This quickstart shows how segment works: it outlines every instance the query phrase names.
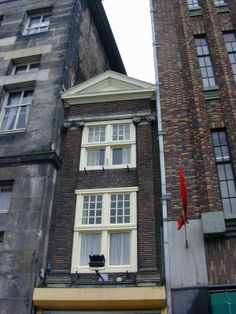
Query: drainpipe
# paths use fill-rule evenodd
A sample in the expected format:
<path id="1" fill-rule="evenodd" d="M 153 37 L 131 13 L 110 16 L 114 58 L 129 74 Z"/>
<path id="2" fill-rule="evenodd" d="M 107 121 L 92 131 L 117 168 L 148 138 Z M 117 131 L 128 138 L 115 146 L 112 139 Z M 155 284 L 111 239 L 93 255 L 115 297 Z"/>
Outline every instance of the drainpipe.
<path id="1" fill-rule="evenodd" d="M 166 186 L 165 164 L 164 151 L 164 133 L 162 127 L 161 109 L 160 94 L 160 85 L 158 73 L 158 67 L 157 54 L 158 44 L 156 36 L 154 21 L 154 13 L 155 11 L 153 6 L 153 2 L 154 1 L 150 0 L 151 23 L 152 27 L 153 45 L 154 62 L 155 72 L 156 96 L 156 108 L 158 127 L 158 138 L 160 154 L 160 167 L 161 177 L 162 199 L 162 205 L 163 227 L 163 238 L 164 256 L 165 278 L 166 289 L 167 307 L 167 313 L 172 314 L 171 289 L 170 264 L 169 245 L 167 211 L 168 201 L 170 198 L 170 193 L 167 193 Z"/>

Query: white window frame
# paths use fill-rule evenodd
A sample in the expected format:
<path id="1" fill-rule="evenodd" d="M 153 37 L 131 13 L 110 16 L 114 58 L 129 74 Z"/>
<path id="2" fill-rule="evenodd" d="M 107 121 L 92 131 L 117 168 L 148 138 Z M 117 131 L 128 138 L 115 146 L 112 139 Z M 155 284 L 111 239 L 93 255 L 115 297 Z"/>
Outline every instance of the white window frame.
<path id="1" fill-rule="evenodd" d="M 127 166 L 131 168 L 136 168 L 136 132 L 134 122 L 130 119 L 126 120 L 118 120 L 99 122 L 90 122 L 85 124 L 83 131 L 81 148 L 80 165 L 80 170 L 98 170 L 103 168 L 106 169 L 113 169 L 126 168 Z M 105 148 L 105 160 L 104 165 L 100 165 L 90 166 L 87 165 L 87 153 L 89 149 L 97 149 Z M 122 164 L 114 165 L 112 163 L 112 148 L 130 148 L 130 162 Z M 118 124 L 130 124 L 130 140 L 119 140 L 113 141 L 112 136 L 112 126 Z M 96 127 L 99 126 L 106 126 L 105 137 L 105 141 L 93 143 L 88 142 L 89 127 Z"/>
<path id="2" fill-rule="evenodd" d="M 11 75 L 18 75 L 16 76 L 29 73 L 34 73 L 38 71 L 39 71 L 40 63 L 41 62 L 33 62 L 29 63 L 15 64 L 13 65 L 15 66 L 13 66 Z M 21 67 L 19 66 L 26 66 L 26 68 L 25 72 L 18 74 L 16 72 L 17 67 Z M 34 65 L 37 64 L 39 65 L 38 69 L 37 69 L 33 71 L 31 71 L 30 66 L 33 65 Z"/>
<path id="3" fill-rule="evenodd" d="M 34 88 L 28 88 L 26 89 L 14 90 L 7 92 L 4 98 L 2 109 L 0 115 L 0 133 L 4 132 L 12 132 L 24 130 L 26 129 L 28 123 L 28 119 L 27 119 L 25 128 L 19 128 L 15 127 L 17 126 L 20 114 L 20 108 L 26 105 L 27 104 L 22 103 L 24 92 L 31 91 L 35 92 L 34 91 Z M 14 124 L 14 128 L 8 129 L 1 129 L 4 119 L 6 110 L 9 108 L 14 108 L 14 107 L 18 108 L 17 114 L 16 117 Z M 21 92 L 21 96 L 20 101 L 19 103 L 13 106 L 7 106 L 8 104 L 9 95 L 16 92 Z M 29 105 L 31 108 L 32 102 Z"/>
<path id="4" fill-rule="evenodd" d="M 104 254 L 106 261 L 104 269 L 105 272 L 137 272 L 137 195 L 138 187 L 121 187 L 123 188 L 96 189 L 76 190 L 75 192 L 77 196 L 75 220 L 72 259 L 72 263 L 71 272 L 73 273 L 77 272 L 84 273 L 91 273 L 89 266 L 80 266 L 79 264 L 80 260 L 81 234 L 92 233 L 101 233 L 101 254 Z M 130 232 L 130 265 L 109 265 L 109 234 L 118 232 L 119 233 Z M 110 216 L 110 195 L 119 193 L 126 194 L 130 194 L 130 223 L 117 223 L 111 224 L 109 220 Z M 102 224 L 82 224 L 83 196 L 88 195 L 93 195 L 96 194 L 103 195 L 102 206 Z"/>
<path id="5" fill-rule="evenodd" d="M 9 211 L 12 194 L 13 186 L 12 184 L 0 184 L 0 203 L 1 201 L 2 190 L 6 189 L 10 189 L 11 191 L 11 193 L 9 203 L 8 208 L 2 209 L 0 207 L 0 214 L 3 213 L 7 213 Z"/>
<path id="6" fill-rule="evenodd" d="M 49 28 L 51 20 L 51 12 L 45 12 L 45 13 L 29 15 L 27 19 L 27 20 L 23 34 L 24 35 L 31 35 L 39 33 L 47 32 Z M 40 20 L 38 27 L 29 27 L 30 22 L 32 18 L 38 18 L 39 16 Z M 47 22 L 42 22 L 44 16 L 49 16 L 50 14 L 50 20 Z M 33 29 L 37 30 L 34 32 L 30 32 L 30 30 L 35 30 Z M 41 29 L 44 28 L 47 27 L 47 29 L 43 30 Z"/>

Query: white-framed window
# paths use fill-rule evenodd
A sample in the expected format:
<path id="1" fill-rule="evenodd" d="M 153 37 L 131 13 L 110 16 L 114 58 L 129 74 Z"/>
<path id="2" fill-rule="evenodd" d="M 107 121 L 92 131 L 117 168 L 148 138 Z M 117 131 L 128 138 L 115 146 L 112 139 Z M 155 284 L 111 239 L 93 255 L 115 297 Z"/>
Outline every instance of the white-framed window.
<path id="1" fill-rule="evenodd" d="M 105 272 L 116 272 L 137 271 L 137 187 L 126 187 L 122 188 L 99 189 L 83 190 L 77 190 L 76 214 L 75 218 L 72 263 L 72 272 L 90 272 L 89 265 L 89 255 L 103 254 L 106 260 L 105 267 Z"/>
<path id="2" fill-rule="evenodd" d="M 1 112 L 0 121 L 0 131 L 15 130 L 21 129 L 25 129 L 27 125 L 28 118 L 33 95 L 33 89 L 26 90 L 16 91 L 7 93 L 4 99 L 3 107 Z"/>
<path id="3" fill-rule="evenodd" d="M 12 185 L 8 184 L 0 184 L 0 213 L 7 213 L 9 209 L 12 193 Z"/>
<path id="4" fill-rule="evenodd" d="M 187 4 L 189 9 L 199 9 L 200 8 L 199 1 L 197 0 L 187 0 Z"/>
<path id="5" fill-rule="evenodd" d="M 136 142 L 135 127 L 132 120 L 113 120 L 115 121 L 103 122 L 96 122 L 86 123 L 83 130 L 81 150 L 80 169 L 94 170 L 103 168 L 124 168 L 128 166 L 131 167 L 136 167 Z"/>
<path id="6" fill-rule="evenodd" d="M 24 31 L 24 35 L 26 35 L 44 32 L 48 31 L 50 23 L 51 15 L 50 13 L 46 13 L 44 14 L 30 15 L 27 20 L 26 25 Z"/>
<path id="7" fill-rule="evenodd" d="M 222 5 L 227 4 L 226 0 L 214 0 L 215 5 L 217 6 L 218 5 Z"/>
<path id="8" fill-rule="evenodd" d="M 31 73 L 39 71 L 40 63 L 36 62 L 38 63 L 30 63 L 15 65 L 13 66 L 12 75 L 18 75 L 22 74 Z"/>

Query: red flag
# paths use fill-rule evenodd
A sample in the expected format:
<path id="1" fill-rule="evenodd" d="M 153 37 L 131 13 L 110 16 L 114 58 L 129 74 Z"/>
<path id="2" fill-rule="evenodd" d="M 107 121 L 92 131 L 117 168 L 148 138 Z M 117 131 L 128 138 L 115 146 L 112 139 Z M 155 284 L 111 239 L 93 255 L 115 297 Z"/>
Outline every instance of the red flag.
<path id="1" fill-rule="evenodd" d="M 180 186 L 180 190 L 182 201 L 182 211 L 178 218 L 178 222 L 177 220 L 178 226 L 178 230 L 180 230 L 182 226 L 186 223 L 188 223 L 188 219 L 187 204 L 187 191 L 184 176 L 182 165 L 182 163 L 183 162 L 179 161 L 179 174 Z"/>

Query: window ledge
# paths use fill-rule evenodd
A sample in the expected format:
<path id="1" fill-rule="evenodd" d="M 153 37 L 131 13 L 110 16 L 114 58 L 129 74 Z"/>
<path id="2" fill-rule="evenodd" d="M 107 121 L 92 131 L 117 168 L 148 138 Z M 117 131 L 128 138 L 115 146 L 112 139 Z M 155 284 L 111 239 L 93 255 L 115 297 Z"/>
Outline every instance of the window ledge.
<path id="1" fill-rule="evenodd" d="M 135 169 L 136 167 L 136 165 L 126 164 L 123 164 L 121 165 L 102 166 L 88 166 L 82 167 L 78 170 L 86 172 L 87 171 L 99 170 L 102 171 L 110 170 L 121 169 Z"/>
<path id="2" fill-rule="evenodd" d="M 217 13 L 229 12 L 229 9 L 228 4 L 219 4 L 215 5 Z"/>
<path id="3" fill-rule="evenodd" d="M 220 98 L 219 87 L 217 86 L 213 86 L 215 87 L 204 88 L 204 96 L 205 100 L 217 99 Z"/>
<path id="4" fill-rule="evenodd" d="M 3 135 L 14 134 L 18 133 L 22 133 L 26 132 L 26 128 L 24 128 L 22 129 L 8 130 L 4 130 L 0 131 L 0 136 Z"/>
<path id="5" fill-rule="evenodd" d="M 199 6 L 199 8 L 190 8 L 189 11 L 189 15 L 192 16 L 198 16 L 202 15 L 202 10 Z"/>

